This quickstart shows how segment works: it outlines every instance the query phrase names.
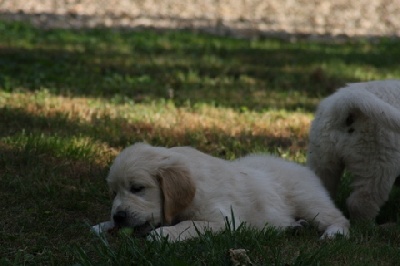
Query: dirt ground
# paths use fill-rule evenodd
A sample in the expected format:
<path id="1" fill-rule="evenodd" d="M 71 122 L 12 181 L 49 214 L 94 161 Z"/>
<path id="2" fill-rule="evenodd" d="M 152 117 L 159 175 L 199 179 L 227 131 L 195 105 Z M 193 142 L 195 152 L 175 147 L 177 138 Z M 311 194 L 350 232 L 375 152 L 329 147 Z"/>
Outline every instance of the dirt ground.
<path id="1" fill-rule="evenodd" d="M 174 0 L 31 0 L 0 0 L 0 18 L 29 21 L 38 27 L 49 28 L 88 28 L 95 27 L 140 28 L 147 27 L 161 29 L 179 28 L 196 30 L 218 34 L 238 37 L 283 36 L 333 37 L 374 36 L 400 36 L 400 1 L 388 0 L 272 0 L 192 0 L 186 1 Z"/>

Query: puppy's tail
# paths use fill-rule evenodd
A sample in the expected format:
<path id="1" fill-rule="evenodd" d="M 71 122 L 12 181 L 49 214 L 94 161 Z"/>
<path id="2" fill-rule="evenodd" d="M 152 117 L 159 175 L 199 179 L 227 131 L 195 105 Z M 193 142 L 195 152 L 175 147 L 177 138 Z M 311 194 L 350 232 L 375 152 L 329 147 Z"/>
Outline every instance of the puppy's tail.
<path id="1" fill-rule="evenodd" d="M 364 84 L 361 88 L 361 83 L 359 84 L 350 84 L 348 88 L 343 88 L 337 92 L 337 96 L 336 101 L 332 102 L 333 106 L 332 110 L 337 117 L 348 117 L 352 110 L 358 110 L 375 122 L 387 128 L 400 133 L 400 110 L 392 105 L 386 102 L 373 93 L 364 88 Z M 386 84 L 400 92 L 400 81 L 395 82 L 390 82 Z M 381 84 L 385 86 L 385 83 Z M 386 90 L 383 87 L 382 90 Z M 396 97 L 393 94 L 392 97 Z"/>

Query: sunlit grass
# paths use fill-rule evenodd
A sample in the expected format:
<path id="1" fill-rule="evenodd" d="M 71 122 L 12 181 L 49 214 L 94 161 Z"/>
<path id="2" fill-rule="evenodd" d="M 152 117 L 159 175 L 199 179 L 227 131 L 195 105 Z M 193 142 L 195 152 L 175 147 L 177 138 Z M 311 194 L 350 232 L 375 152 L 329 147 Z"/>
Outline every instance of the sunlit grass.
<path id="1" fill-rule="evenodd" d="M 29 92 L 23 93 L 0 93 L 0 108 L 18 109 L 38 115 L 49 116 L 60 115 L 71 120 L 78 120 L 85 123 L 91 123 L 102 118 L 115 119 L 124 119 L 126 123 L 149 123 L 155 128 L 173 129 L 178 132 L 182 132 L 186 130 L 206 128 L 219 130 L 228 135 L 234 136 L 243 132 L 249 132 L 255 135 L 265 134 L 288 137 L 293 134 L 305 136 L 311 119 L 312 114 L 303 112 L 288 112 L 283 109 L 260 112 L 249 111 L 244 108 L 238 111 L 230 108 L 220 108 L 207 104 L 192 104 L 188 103 L 186 107 L 176 107 L 172 101 L 154 101 L 150 103 L 135 103 L 131 98 L 116 96 L 110 99 L 96 98 L 70 98 L 52 94 L 45 90 L 40 90 L 33 93 Z"/>

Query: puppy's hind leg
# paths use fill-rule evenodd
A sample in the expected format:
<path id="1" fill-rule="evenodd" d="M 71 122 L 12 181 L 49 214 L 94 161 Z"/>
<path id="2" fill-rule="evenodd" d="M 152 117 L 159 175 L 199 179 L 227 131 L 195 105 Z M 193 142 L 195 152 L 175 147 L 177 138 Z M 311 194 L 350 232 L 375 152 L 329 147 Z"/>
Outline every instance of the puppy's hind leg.
<path id="1" fill-rule="evenodd" d="M 316 186 L 313 190 L 303 194 L 296 197 L 297 205 L 296 215 L 302 218 L 313 222 L 317 225 L 319 230 L 323 232 L 322 239 L 335 237 L 337 234 L 347 236 L 349 235 L 349 231 L 350 223 L 341 212 L 339 209 L 337 209 L 333 202 L 329 197 L 325 189 L 321 186 Z"/>
<path id="2" fill-rule="evenodd" d="M 321 239 L 333 238 L 337 235 L 342 235 L 348 238 L 349 234 L 350 223 L 340 211 L 335 207 L 333 203 L 331 204 L 326 204 L 326 206 L 321 206 L 317 215 L 315 216 L 314 221 L 317 223 L 319 230 L 323 232 Z"/>
<path id="3" fill-rule="evenodd" d="M 319 230 L 323 232 L 321 239 L 333 238 L 337 235 L 342 235 L 348 238 L 349 234 L 350 223 L 341 212 L 334 206 L 333 202 L 325 202 L 325 204 L 321 204 L 319 209 L 317 208 L 319 212 L 315 217 L 314 220 L 317 223 Z"/>

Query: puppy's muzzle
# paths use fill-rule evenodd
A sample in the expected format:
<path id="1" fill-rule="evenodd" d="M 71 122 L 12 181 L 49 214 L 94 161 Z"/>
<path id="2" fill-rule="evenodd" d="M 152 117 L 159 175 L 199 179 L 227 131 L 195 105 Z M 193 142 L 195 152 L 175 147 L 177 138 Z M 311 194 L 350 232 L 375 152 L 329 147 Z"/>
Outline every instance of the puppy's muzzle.
<path id="1" fill-rule="evenodd" d="M 115 223 L 117 226 L 121 226 L 125 224 L 127 219 L 127 213 L 124 211 L 119 211 L 114 214 L 113 219 Z"/>

